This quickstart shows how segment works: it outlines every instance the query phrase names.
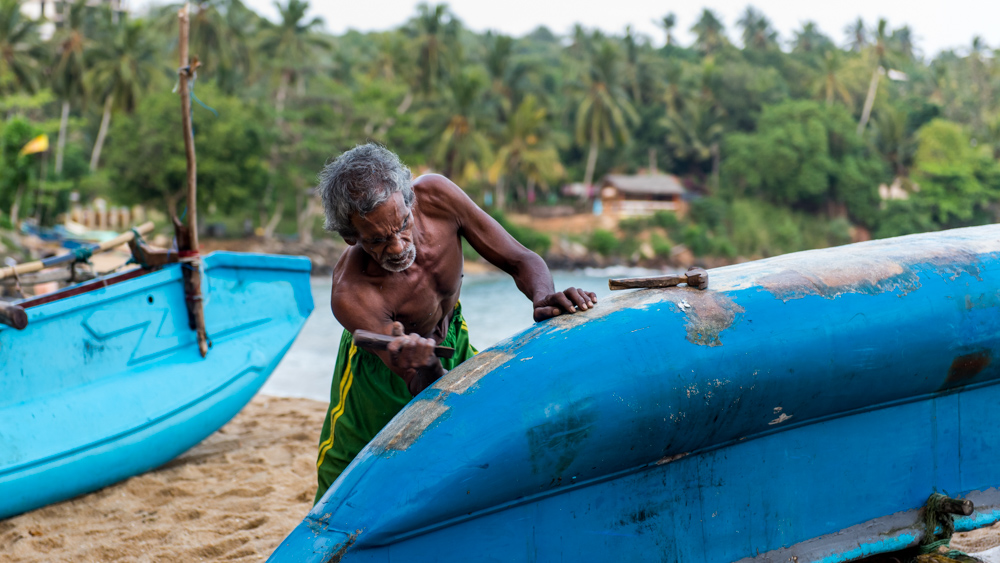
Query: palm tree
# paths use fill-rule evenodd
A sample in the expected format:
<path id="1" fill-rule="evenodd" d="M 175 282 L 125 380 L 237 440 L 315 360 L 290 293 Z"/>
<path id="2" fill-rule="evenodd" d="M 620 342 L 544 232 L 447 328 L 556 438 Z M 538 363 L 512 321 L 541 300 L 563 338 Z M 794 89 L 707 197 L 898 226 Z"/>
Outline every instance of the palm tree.
<path id="1" fill-rule="evenodd" d="M 214 77 L 214 82 L 225 92 L 233 94 L 241 81 L 251 73 L 252 65 L 248 38 L 257 30 L 259 18 L 239 0 L 201 0 L 192 3 L 190 24 L 190 52 L 202 62 L 200 73 Z M 173 36 L 177 23 L 177 12 L 184 4 L 177 3 L 164 6 L 158 9 L 159 28 L 169 36 Z"/>
<path id="2" fill-rule="evenodd" d="M 673 46 L 673 38 L 672 31 L 676 24 L 676 18 L 675 14 L 671 12 L 664 16 L 658 21 L 653 21 L 665 31 L 666 37 L 666 46 Z"/>
<path id="3" fill-rule="evenodd" d="M 418 49 L 418 65 L 422 92 L 426 95 L 432 92 L 443 77 L 446 69 L 445 62 L 450 55 L 457 59 L 457 54 L 452 52 L 458 49 L 457 38 L 461 24 L 446 4 L 430 5 L 423 3 L 418 6 L 418 15 L 411 20 L 409 28 L 417 43 Z"/>
<path id="4" fill-rule="evenodd" d="M 91 43 L 87 33 L 92 30 L 92 10 L 86 6 L 86 0 L 78 0 L 64 11 L 62 24 L 56 29 L 53 39 L 56 49 L 56 63 L 52 73 L 52 87 L 61 100 L 61 117 L 56 152 L 55 171 L 57 175 L 62 173 L 64 151 L 68 125 L 69 112 L 73 103 L 79 104 L 83 101 L 87 93 L 85 77 L 86 73 L 86 51 Z"/>
<path id="5" fill-rule="evenodd" d="M 742 39 L 744 44 L 744 48 L 748 48 L 761 50 L 769 48 L 777 44 L 777 32 L 773 29 L 769 20 L 760 12 L 751 6 L 747 6 L 743 16 L 737 21 L 737 25 L 742 29 Z"/>
<path id="6" fill-rule="evenodd" d="M 142 20 L 130 20 L 114 14 L 108 8 L 103 15 L 102 32 L 98 35 L 100 39 L 89 52 L 87 64 L 90 69 L 87 82 L 90 91 L 104 99 L 103 114 L 97 138 L 91 155 L 90 168 L 92 172 L 97 169 L 113 111 L 119 110 L 131 113 L 162 64 L 159 50 L 154 43 L 148 25 Z"/>
<path id="7" fill-rule="evenodd" d="M 912 61 L 914 58 L 914 43 L 912 29 L 907 25 L 893 31 L 890 38 L 890 42 L 894 51 L 903 57 L 907 61 Z"/>
<path id="8" fill-rule="evenodd" d="M 626 33 L 624 38 L 624 42 L 626 49 L 626 60 L 627 78 L 631 91 L 633 103 L 637 104 L 641 103 L 641 97 L 639 85 L 640 81 L 640 75 L 638 58 L 639 56 L 639 47 L 630 25 L 626 27 Z"/>
<path id="9" fill-rule="evenodd" d="M 679 110 L 668 111 L 661 122 L 667 129 L 666 142 L 676 160 L 686 162 L 699 168 L 710 162 L 712 171 L 713 187 L 717 190 L 720 159 L 719 148 L 724 130 L 722 123 L 725 112 L 703 91 L 699 96 L 684 101 Z"/>
<path id="10" fill-rule="evenodd" d="M 815 22 L 809 21 L 804 23 L 801 30 L 795 32 L 795 37 L 793 41 L 793 52 L 800 53 L 811 53 L 819 51 L 825 51 L 833 46 L 832 41 L 819 30 Z"/>
<path id="11" fill-rule="evenodd" d="M 512 115 L 505 129 L 502 143 L 489 170 L 489 181 L 496 185 L 496 207 L 504 209 L 506 195 L 504 184 L 506 178 L 515 174 L 523 176 L 528 182 L 529 200 L 536 184 L 545 186 L 563 176 L 565 172 L 559 158 L 556 141 L 547 128 L 547 110 L 539 104 L 536 96 L 528 94 Z"/>
<path id="12" fill-rule="evenodd" d="M 822 72 L 816 87 L 817 94 L 824 97 L 827 106 L 832 106 L 836 95 L 850 108 L 852 104 L 852 96 L 841 79 L 844 66 L 844 60 L 842 52 L 837 49 L 830 49 L 824 53 L 822 61 Z"/>
<path id="13" fill-rule="evenodd" d="M 862 113 L 857 129 L 857 135 L 862 134 L 869 119 L 874 102 L 880 76 L 885 73 L 886 39 L 887 41 L 886 30 L 887 23 L 885 19 L 880 19 L 878 25 L 874 44 L 871 52 L 875 65 Z"/>
<path id="14" fill-rule="evenodd" d="M 983 130 L 983 115 L 988 111 L 992 97 L 992 91 L 989 78 L 989 70 L 984 59 L 984 53 L 988 48 L 982 37 L 977 35 L 973 39 L 967 60 L 969 65 L 975 91 L 979 94 L 978 107 L 973 113 L 973 119 L 976 130 Z"/>
<path id="15" fill-rule="evenodd" d="M 289 88 L 293 82 L 301 77 L 303 70 L 312 66 L 316 49 L 330 49 L 330 42 L 312 32 L 323 25 L 323 19 L 317 16 L 305 22 L 306 13 L 309 8 L 309 2 L 304 0 L 289 0 L 285 5 L 275 2 L 281 21 L 277 24 L 264 20 L 258 49 L 267 56 L 279 75 L 279 84 L 276 92 L 275 103 L 278 125 L 283 124 L 283 114 Z"/>
<path id="16" fill-rule="evenodd" d="M 485 163 L 490 155 L 490 144 L 482 130 L 477 126 L 481 106 L 480 101 L 487 82 L 485 74 L 478 67 L 470 67 L 455 75 L 450 79 L 447 94 L 447 102 L 448 106 L 434 153 L 434 160 L 441 168 L 442 174 L 452 179 L 461 186 L 480 179 Z"/>
<path id="17" fill-rule="evenodd" d="M 847 38 L 847 45 L 850 51 L 861 52 L 864 48 L 868 46 L 868 32 L 863 20 L 859 17 L 856 21 L 843 28 Z"/>
<path id="18" fill-rule="evenodd" d="M 257 48 L 267 55 L 280 80 L 275 94 L 275 126 L 279 140 L 272 145 L 269 158 L 271 171 L 261 204 L 261 220 L 265 238 L 271 238 L 281 219 L 284 209 L 284 199 L 274 200 L 274 179 L 279 162 L 280 138 L 286 134 L 284 112 L 289 90 L 293 83 L 301 79 L 306 69 L 311 68 L 318 49 L 328 49 L 332 46 L 326 39 L 313 32 L 323 24 L 322 18 L 316 16 L 306 22 L 306 13 L 309 8 L 309 2 L 304 0 L 289 0 L 285 6 L 276 1 L 274 5 L 278 9 L 280 22 L 276 24 L 264 19 L 261 41 Z M 273 205 L 271 216 L 264 224 L 265 210 Z"/>
<path id="19" fill-rule="evenodd" d="M 690 29 L 697 34 L 696 45 L 704 54 L 712 54 L 725 44 L 726 40 L 724 34 L 724 26 L 712 10 L 704 8 L 698 22 Z"/>
<path id="20" fill-rule="evenodd" d="M 613 44 L 604 40 L 593 55 L 589 71 L 584 75 L 586 88 L 578 106 L 576 120 L 576 138 L 578 143 L 590 145 L 584 180 L 586 186 L 592 185 L 594 170 L 598 153 L 598 146 L 602 143 L 609 148 L 613 147 L 617 141 L 628 142 L 630 138 L 629 125 L 638 121 L 638 115 L 629 102 L 618 81 L 619 55 Z"/>
<path id="21" fill-rule="evenodd" d="M 37 86 L 40 73 L 38 61 L 45 59 L 38 35 L 38 22 L 25 17 L 20 10 L 20 0 L 0 0 L 0 93 L 13 93 L 19 90 L 33 92 Z"/>

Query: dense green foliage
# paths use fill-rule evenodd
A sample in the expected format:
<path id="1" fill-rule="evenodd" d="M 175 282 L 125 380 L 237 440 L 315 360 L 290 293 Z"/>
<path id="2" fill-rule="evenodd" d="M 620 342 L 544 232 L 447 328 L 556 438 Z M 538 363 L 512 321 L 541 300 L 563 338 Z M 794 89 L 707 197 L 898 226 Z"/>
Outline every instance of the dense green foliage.
<path id="1" fill-rule="evenodd" d="M 563 38 L 542 27 L 523 37 L 473 33 L 444 5 L 421 5 L 405 26 L 382 32 L 325 35 L 303 0 L 279 0 L 279 21 L 266 21 L 237 0 L 205 0 L 192 4 L 191 52 L 201 60 L 195 96 L 219 114 L 193 104 L 201 202 L 208 217 L 251 222 L 267 235 L 295 229 L 303 236 L 312 228 L 308 198 L 317 172 L 329 158 L 367 139 L 386 144 L 418 173 L 433 169 L 451 177 L 530 248 L 544 253 L 552 241 L 546 236 L 513 225 L 500 212 L 571 201 L 558 188 L 572 182 L 597 182 L 605 173 L 635 173 L 650 166 L 681 176 L 691 193 L 688 217 L 655 216 L 580 239 L 601 255 L 665 259 L 681 250 L 729 258 L 760 256 L 865 238 L 993 222 L 1000 210 L 1000 59 L 977 37 L 966 48 L 921 58 L 908 27 L 851 25 L 843 48 L 808 21 L 790 37 L 779 37 L 764 15 L 750 7 L 730 30 L 708 9 L 691 25 L 698 38 L 691 46 L 678 45 L 672 33 L 679 23 L 671 13 L 662 18 L 666 42 L 631 32 L 613 35 L 578 27 Z M 178 5 L 156 7 L 141 18 L 79 3 L 64 6 L 52 37 L 41 39 L 41 24 L 22 15 L 19 0 L 0 0 L 0 142 L 0 220 L 9 222 L 12 209 L 50 221 L 66 204 L 67 193 L 170 208 L 182 205 L 184 161 L 176 83 Z M 51 155 L 18 155 L 21 146 L 39 132 L 51 136 Z M 881 184 L 899 187 L 886 202 L 878 191 Z"/>

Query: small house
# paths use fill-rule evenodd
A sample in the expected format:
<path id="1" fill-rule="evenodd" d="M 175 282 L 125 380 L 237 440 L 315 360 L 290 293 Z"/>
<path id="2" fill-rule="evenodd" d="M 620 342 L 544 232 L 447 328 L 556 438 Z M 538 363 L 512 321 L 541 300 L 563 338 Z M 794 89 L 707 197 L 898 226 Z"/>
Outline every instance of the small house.
<path id="1" fill-rule="evenodd" d="M 617 219 L 651 215 L 658 211 L 673 211 L 680 217 L 684 215 L 687 209 L 687 203 L 684 197 L 686 190 L 677 177 L 673 175 L 654 173 L 639 175 L 621 175 L 613 174 L 605 176 L 602 181 L 600 194 L 602 210 L 602 215 L 609 215 Z"/>

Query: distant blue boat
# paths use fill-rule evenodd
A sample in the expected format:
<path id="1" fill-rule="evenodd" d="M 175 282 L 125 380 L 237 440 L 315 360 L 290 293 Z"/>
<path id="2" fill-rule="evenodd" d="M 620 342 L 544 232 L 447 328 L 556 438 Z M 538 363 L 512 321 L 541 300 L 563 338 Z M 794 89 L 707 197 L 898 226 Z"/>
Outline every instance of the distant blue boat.
<path id="1" fill-rule="evenodd" d="M 213 346 L 205 359 L 200 356 L 194 331 L 189 327 L 180 264 L 174 264 L 153 272 L 136 271 L 116 277 L 93 281 L 23 303 L 30 319 L 26 329 L 19 331 L 0 325 L 0 519 L 83 494 L 156 467 L 185 451 L 229 421 L 256 393 L 292 343 L 313 308 L 309 282 L 310 262 L 305 258 L 217 252 L 204 257 L 202 285 L 207 332 Z"/>
<path id="2" fill-rule="evenodd" d="M 848 561 L 917 544 L 923 536 L 919 510 L 933 491 L 974 501 L 975 513 L 957 519 L 958 530 L 984 526 L 1000 519 L 1000 225 L 882 240 L 790 255 L 712 270 L 708 291 L 680 288 L 632 291 L 605 299 L 591 312 L 560 317 L 537 325 L 479 354 L 417 397 L 365 449 L 271 557 L 271 562 L 504 562 L 613 561 L 722 562 L 735 561 Z"/>

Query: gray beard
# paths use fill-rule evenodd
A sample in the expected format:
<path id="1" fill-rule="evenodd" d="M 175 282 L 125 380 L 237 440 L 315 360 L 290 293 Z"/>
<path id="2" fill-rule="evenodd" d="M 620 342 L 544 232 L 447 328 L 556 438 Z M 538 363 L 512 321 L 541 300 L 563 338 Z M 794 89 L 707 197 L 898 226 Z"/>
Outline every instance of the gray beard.
<path id="1" fill-rule="evenodd" d="M 385 256 L 379 263 L 382 268 L 391 272 L 401 272 L 407 269 L 414 263 L 416 256 L 416 251 L 415 244 L 411 243 L 402 253 L 395 255 Z"/>

